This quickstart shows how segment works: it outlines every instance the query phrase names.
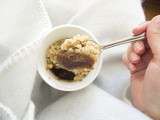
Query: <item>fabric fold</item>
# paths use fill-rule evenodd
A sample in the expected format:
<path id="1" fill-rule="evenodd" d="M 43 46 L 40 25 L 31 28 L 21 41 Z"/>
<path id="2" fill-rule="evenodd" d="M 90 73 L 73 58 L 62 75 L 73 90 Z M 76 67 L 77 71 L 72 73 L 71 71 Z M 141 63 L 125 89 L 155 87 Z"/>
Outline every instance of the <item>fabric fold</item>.
<path id="1" fill-rule="evenodd" d="M 92 84 L 88 87 L 82 90 L 74 92 L 67 94 L 54 103 L 51 104 L 40 113 L 37 119 L 40 120 L 52 120 L 53 118 L 56 120 L 152 120 L 146 116 L 145 115 L 134 108 L 132 106 L 132 108 L 128 105 L 110 95 L 99 88 Z"/>
<path id="2" fill-rule="evenodd" d="M 51 28 L 51 24 L 47 14 L 41 1 L 39 0 L 17 0 L 15 1 L 4 1 L 0 6 L 0 13 L 2 12 L 1 20 L 0 24 L 1 28 L 0 29 L 0 46 L 3 46 L 2 50 L 0 53 L 5 51 L 6 55 L 1 59 L 0 68 L 0 102 L 7 107 L 10 108 L 15 115 L 18 119 L 22 119 L 25 114 L 31 99 L 31 95 L 33 86 L 35 81 L 35 77 L 37 69 L 37 62 L 38 48 L 40 40 L 47 30 Z"/>

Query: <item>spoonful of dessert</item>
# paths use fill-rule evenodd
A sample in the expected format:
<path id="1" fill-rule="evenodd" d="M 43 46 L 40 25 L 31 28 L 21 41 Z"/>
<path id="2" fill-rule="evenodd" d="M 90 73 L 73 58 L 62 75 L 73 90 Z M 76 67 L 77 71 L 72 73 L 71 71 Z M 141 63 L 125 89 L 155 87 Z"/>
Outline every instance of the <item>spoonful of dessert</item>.
<path id="1" fill-rule="evenodd" d="M 102 45 L 99 44 L 91 40 L 90 41 L 88 36 L 83 36 L 77 35 L 72 38 L 68 39 L 67 38 L 61 46 L 61 50 L 62 49 L 57 56 L 57 61 L 59 61 L 59 64 L 63 65 L 65 67 L 70 69 L 77 68 L 82 68 L 86 67 L 87 68 L 91 68 L 95 62 L 99 54 L 104 50 L 117 46 L 131 42 L 135 41 L 142 40 L 145 38 L 144 35 L 134 36 L 128 38 L 124 38 L 114 42 Z"/>

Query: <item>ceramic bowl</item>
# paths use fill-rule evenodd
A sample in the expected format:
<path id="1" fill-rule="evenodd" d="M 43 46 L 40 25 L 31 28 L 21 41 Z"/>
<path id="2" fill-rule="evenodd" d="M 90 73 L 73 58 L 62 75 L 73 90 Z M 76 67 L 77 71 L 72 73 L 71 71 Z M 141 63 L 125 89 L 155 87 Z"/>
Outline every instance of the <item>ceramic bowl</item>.
<path id="1" fill-rule="evenodd" d="M 56 41 L 61 39 L 70 38 L 78 34 L 82 35 L 86 35 L 90 37 L 90 39 L 98 43 L 98 42 L 95 36 L 90 32 L 84 28 L 80 27 L 81 26 L 71 25 L 63 25 L 55 27 L 48 32 L 42 39 L 41 45 L 40 48 L 39 60 L 38 69 L 39 73 L 44 81 L 49 85 L 54 88 L 59 90 L 66 91 L 74 91 L 79 90 L 86 87 L 90 84 L 95 80 L 97 76 L 100 71 L 102 63 L 102 53 L 99 57 L 97 61 L 94 65 L 93 70 L 91 70 L 87 76 L 82 80 L 81 81 L 69 82 L 62 80 L 58 80 L 56 76 L 50 71 L 46 69 L 46 53 L 49 46 Z"/>

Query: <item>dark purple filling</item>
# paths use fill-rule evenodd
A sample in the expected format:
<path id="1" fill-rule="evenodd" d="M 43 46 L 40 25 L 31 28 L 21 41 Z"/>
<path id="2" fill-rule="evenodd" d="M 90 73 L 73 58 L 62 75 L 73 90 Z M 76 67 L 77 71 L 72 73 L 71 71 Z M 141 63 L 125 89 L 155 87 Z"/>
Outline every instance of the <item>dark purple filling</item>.
<path id="1" fill-rule="evenodd" d="M 55 74 L 58 78 L 65 80 L 74 80 L 75 74 L 73 72 L 66 70 L 62 68 L 54 68 L 50 70 L 53 72 L 51 73 Z"/>

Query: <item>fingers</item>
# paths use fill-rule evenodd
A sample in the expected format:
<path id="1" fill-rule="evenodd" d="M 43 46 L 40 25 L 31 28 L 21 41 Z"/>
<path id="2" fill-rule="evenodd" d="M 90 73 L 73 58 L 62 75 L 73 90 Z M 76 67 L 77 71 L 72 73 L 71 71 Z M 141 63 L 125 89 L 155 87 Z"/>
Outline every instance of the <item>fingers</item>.
<path id="1" fill-rule="evenodd" d="M 140 55 L 144 54 L 145 50 L 145 46 L 143 41 L 136 41 L 138 42 L 134 42 L 133 45 L 133 49 L 136 54 Z"/>
<path id="2" fill-rule="evenodd" d="M 133 49 L 132 45 L 130 45 L 127 51 L 123 56 L 122 59 L 124 63 L 130 71 L 131 73 L 136 71 L 136 69 L 135 64 L 139 62 L 140 58 L 133 50 Z"/>
<path id="3" fill-rule="evenodd" d="M 150 21 L 148 22 L 143 23 L 145 24 L 140 25 L 134 29 L 133 28 L 133 33 L 134 35 L 138 35 L 144 33 L 146 33 L 146 40 L 142 41 L 138 41 L 131 44 L 131 45 L 128 49 L 128 51 L 124 54 L 123 59 L 123 61 L 131 72 L 132 73 L 137 72 L 135 71 L 141 70 L 147 67 L 148 64 L 152 57 L 155 60 L 160 61 L 160 15 L 155 17 Z"/>
<path id="4" fill-rule="evenodd" d="M 135 64 L 140 62 L 141 57 L 145 52 L 145 46 L 143 41 L 137 41 L 133 43 L 132 42 L 131 47 L 128 48 L 128 57 L 130 61 L 130 62 L 134 64 L 135 62 Z"/>
<path id="5" fill-rule="evenodd" d="M 134 43 L 133 44 L 133 48 L 136 54 L 141 55 L 143 54 L 145 50 L 145 46 L 143 41 L 138 41 Z M 146 32 L 148 24 L 151 22 L 149 21 L 147 21 L 142 24 L 138 26 L 133 29 L 133 34 L 135 35 L 144 34 L 142 33 Z"/>
<path id="6" fill-rule="evenodd" d="M 146 33 L 146 38 L 147 36 L 145 47 L 147 49 L 151 49 L 151 50 L 153 54 L 153 58 L 154 56 L 155 60 L 160 61 L 160 15 L 159 15 L 155 17 L 150 21 L 146 22 L 133 29 L 133 33 L 134 35 L 138 35 L 144 33 Z M 144 50 L 143 52 L 143 47 L 142 43 L 135 43 L 135 46 L 138 46 L 136 47 L 135 48 L 135 52 L 138 54 L 143 54 Z"/>
<path id="7" fill-rule="evenodd" d="M 124 63 L 130 71 L 130 72 L 134 72 L 136 69 L 135 65 L 130 62 L 127 55 L 129 53 L 126 52 L 122 57 L 122 59 Z"/>
<path id="8" fill-rule="evenodd" d="M 127 51 L 123 56 L 123 58 L 122 58 L 124 63 L 130 71 L 132 73 L 136 72 L 136 71 L 141 67 L 137 65 L 141 63 L 141 56 L 145 53 L 146 47 L 145 48 L 146 44 L 145 46 L 144 41 L 137 41 L 133 43 L 129 46 L 129 47 Z M 147 27 L 149 23 L 149 22 L 150 21 L 146 22 L 140 25 L 133 29 L 133 34 L 136 35 L 142 34 L 142 33 L 146 32 Z"/>
<path id="9" fill-rule="evenodd" d="M 146 22 L 134 28 L 133 31 L 132 31 L 134 35 L 139 35 L 145 32 L 146 32 L 147 27 L 149 23 L 149 21 L 146 21 Z"/>
<path id="10" fill-rule="evenodd" d="M 138 41 L 136 42 L 131 44 L 128 49 L 126 53 L 124 54 L 122 58 L 124 63 L 130 71 L 132 73 L 136 72 L 139 68 L 140 70 L 140 66 L 137 65 L 141 63 L 141 57 L 145 52 L 145 47 L 143 42 L 142 41 Z"/>
<path id="11" fill-rule="evenodd" d="M 131 52 L 128 56 L 129 62 L 133 64 L 138 64 L 140 61 L 140 56 L 134 52 Z"/>

